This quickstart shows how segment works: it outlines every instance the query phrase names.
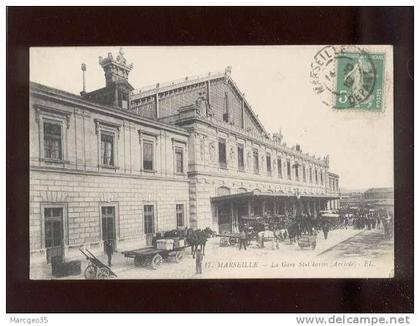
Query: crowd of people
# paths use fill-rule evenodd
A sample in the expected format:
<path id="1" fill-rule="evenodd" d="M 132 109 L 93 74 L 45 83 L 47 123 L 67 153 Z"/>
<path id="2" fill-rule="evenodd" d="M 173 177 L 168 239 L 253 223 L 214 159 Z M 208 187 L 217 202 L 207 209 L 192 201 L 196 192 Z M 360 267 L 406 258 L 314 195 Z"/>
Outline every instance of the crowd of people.
<path id="1" fill-rule="evenodd" d="M 366 210 L 361 209 L 357 210 L 354 210 L 350 213 L 343 214 L 344 221 L 345 227 L 352 225 L 356 229 L 361 229 L 371 230 L 376 229 L 384 231 L 384 235 L 386 239 L 392 239 L 393 235 L 394 225 L 394 221 L 393 214 L 387 211 L 383 210 Z"/>

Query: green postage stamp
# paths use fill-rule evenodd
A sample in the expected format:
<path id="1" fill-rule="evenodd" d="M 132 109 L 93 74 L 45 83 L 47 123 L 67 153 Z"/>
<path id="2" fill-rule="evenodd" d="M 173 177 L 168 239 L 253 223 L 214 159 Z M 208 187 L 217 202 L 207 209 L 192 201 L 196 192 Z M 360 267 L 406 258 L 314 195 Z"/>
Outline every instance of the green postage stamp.
<path id="1" fill-rule="evenodd" d="M 377 111 L 382 111 L 383 93 L 384 59 L 384 54 L 369 54 L 363 51 L 361 52 L 346 52 L 336 57 L 337 63 L 336 95 L 335 109 L 355 109 Z"/>
<path id="2" fill-rule="evenodd" d="M 354 45 L 346 46 L 330 46 L 322 47 L 315 55 L 311 64 L 311 71 L 310 75 L 313 86 L 313 90 L 323 98 L 322 102 L 327 105 L 339 110 L 353 110 L 379 112 L 384 110 L 385 56 L 385 52 L 366 50 Z"/>

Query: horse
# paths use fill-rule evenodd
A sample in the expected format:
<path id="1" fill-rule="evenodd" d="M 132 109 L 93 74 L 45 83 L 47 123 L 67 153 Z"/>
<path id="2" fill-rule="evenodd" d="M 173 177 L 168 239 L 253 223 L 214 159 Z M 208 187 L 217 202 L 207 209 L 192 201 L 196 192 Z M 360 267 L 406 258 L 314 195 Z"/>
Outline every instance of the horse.
<path id="1" fill-rule="evenodd" d="M 207 240 L 210 236 L 211 233 L 208 230 L 212 231 L 209 228 L 205 230 L 199 230 L 201 229 L 194 230 L 190 228 L 190 229 L 187 230 L 186 242 L 191 246 L 191 253 L 193 257 L 194 258 L 195 258 L 195 254 L 199 246 L 202 252 L 203 256 L 205 255 L 205 249 Z"/>
<path id="2" fill-rule="evenodd" d="M 287 232 L 289 236 L 290 242 L 291 243 L 296 242 L 296 239 L 300 239 L 299 238 L 301 234 L 301 228 L 298 222 L 294 222 L 290 224 L 289 224 L 287 228 Z"/>

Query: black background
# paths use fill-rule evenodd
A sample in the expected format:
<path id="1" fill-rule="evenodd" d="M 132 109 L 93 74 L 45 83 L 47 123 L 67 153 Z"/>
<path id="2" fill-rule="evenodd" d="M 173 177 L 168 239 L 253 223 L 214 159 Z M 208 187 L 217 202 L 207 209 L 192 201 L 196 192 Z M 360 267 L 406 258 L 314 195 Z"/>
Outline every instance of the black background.
<path id="1" fill-rule="evenodd" d="M 414 250 L 413 209 L 414 205 L 413 186 L 414 110 L 413 76 L 413 8 L 409 7 L 341 7 L 337 8 L 325 7 L 274 7 L 179 7 L 175 8 L 65 7 L 9 7 L 7 11 L 7 255 L 7 312 L 275 312 L 414 312 Z M 342 279 L 216 280 L 200 280 L 78 281 L 29 281 L 29 141 L 28 111 L 29 95 L 29 46 L 186 45 L 283 45 L 287 44 L 394 44 L 394 105 L 395 211 L 395 279 Z"/>

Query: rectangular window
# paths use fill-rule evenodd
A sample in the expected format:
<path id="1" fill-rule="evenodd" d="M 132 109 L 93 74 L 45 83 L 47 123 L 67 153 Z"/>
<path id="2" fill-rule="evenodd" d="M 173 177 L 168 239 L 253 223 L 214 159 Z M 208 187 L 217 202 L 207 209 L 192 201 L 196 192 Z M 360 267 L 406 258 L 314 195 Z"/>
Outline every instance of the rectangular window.
<path id="1" fill-rule="evenodd" d="M 101 133 L 101 164 L 108 166 L 113 166 L 114 164 L 114 136 L 109 134 L 103 133 Z"/>
<path id="2" fill-rule="evenodd" d="M 114 240 L 116 235 L 115 228 L 115 207 L 113 206 L 102 206 L 101 208 L 102 222 L 102 240 Z"/>
<path id="3" fill-rule="evenodd" d="M 184 205 L 182 204 L 176 204 L 176 213 L 177 227 L 183 227 L 185 226 L 184 217 Z"/>
<path id="4" fill-rule="evenodd" d="M 180 173 L 181 175 L 184 171 L 183 166 L 183 149 L 181 148 L 176 148 L 175 151 L 175 155 L 176 169 L 176 173 Z"/>
<path id="5" fill-rule="evenodd" d="M 295 172 L 295 178 L 298 182 L 300 177 L 299 174 L 299 164 L 297 163 L 294 164 Z"/>
<path id="6" fill-rule="evenodd" d="M 282 178 L 282 161 L 281 159 L 277 159 L 277 163 L 278 175 L 279 178 Z"/>
<path id="7" fill-rule="evenodd" d="M 153 144 L 152 142 L 144 141 L 143 144 L 143 169 L 146 170 L 153 170 L 153 158 L 154 154 L 153 153 Z"/>
<path id="8" fill-rule="evenodd" d="M 229 103 L 228 94 L 229 93 L 225 92 L 225 111 L 223 115 L 223 121 L 225 122 L 229 122 Z"/>
<path id="9" fill-rule="evenodd" d="M 219 153 L 219 163 L 220 167 L 226 168 L 226 141 L 223 139 L 219 139 L 218 145 Z"/>
<path id="10" fill-rule="evenodd" d="M 318 184 L 318 172 L 315 168 L 315 172 L 314 170 L 315 174 L 315 183 Z"/>
<path id="11" fill-rule="evenodd" d="M 237 146 L 238 158 L 238 167 L 239 171 L 243 171 L 244 169 L 244 151 L 243 144 L 242 146 L 241 144 Z"/>
<path id="12" fill-rule="evenodd" d="M 45 228 L 45 247 L 48 248 L 58 247 L 63 245 L 63 208 L 44 208 Z"/>
<path id="13" fill-rule="evenodd" d="M 302 165 L 302 172 L 303 182 L 306 182 L 306 166 L 304 165 Z"/>
<path id="14" fill-rule="evenodd" d="M 258 151 L 259 150 L 255 149 L 253 151 L 253 158 L 254 168 L 254 172 L 255 174 L 259 174 L 259 160 Z"/>
<path id="15" fill-rule="evenodd" d="M 150 234 L 154 233 L 154 206 L 152 205 L 145 205 L 144 208 L 144 233 L 146 234 Z"/>
<path id="16" fill-rule="evenodd" d="M 43 124 L 44 132 L 44 154 L 45 158 L 50 159 L 63 160 L 62 153 L 62 128 L 60 123 L 54 123 L 46 122 Z"/>
<path id="17" fill-rule="evenodd" d="M 323 184 L 323 174 L 321 170 L 320 173 L 320 183 Z"/>
<path id="18" fill-rule="evenodd" d="M 267 175 L 271 176 L 272 171 L 271 164 L 271 157 L 270 155 L 266 155 L 266 161 Z"/>
<path id="19" fill-rule="evenodd" d="M 291 165 L 290 161 L 287 161 L 287 177 L 290 181 L 291 179 Z"/>

